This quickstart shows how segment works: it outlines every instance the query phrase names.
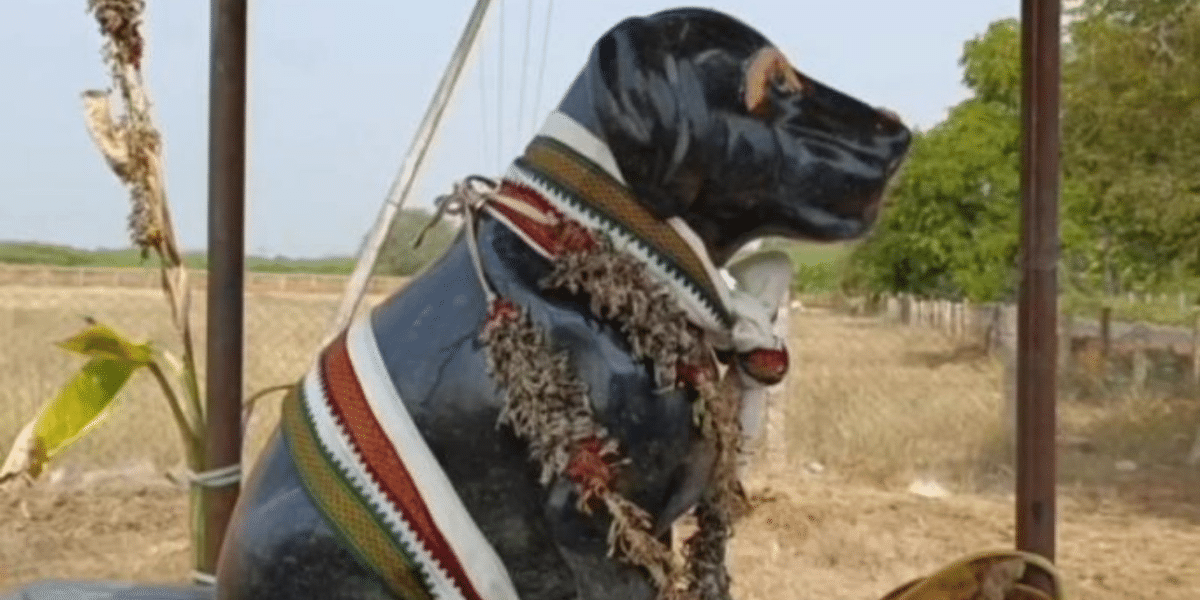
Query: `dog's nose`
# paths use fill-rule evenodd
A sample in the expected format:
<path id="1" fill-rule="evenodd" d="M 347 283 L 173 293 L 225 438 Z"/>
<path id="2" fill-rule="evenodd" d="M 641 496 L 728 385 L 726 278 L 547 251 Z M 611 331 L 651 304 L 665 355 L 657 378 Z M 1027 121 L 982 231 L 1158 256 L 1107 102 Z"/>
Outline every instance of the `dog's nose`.
<path id="1" fill-rule="evenodd" d="M 887 108 L 879 107 L 875 110 L 880 114 L 876 126 L 880 131 L 888 133 L 894 133 L 904 128 L 903 124 L 899 115 L 895 112 Z"/>
<path id="2" fill-rule="evenodd" d="M 912 132 L 903 123 L 899 115 L 890 109 L 880 107 L 876 109 L 878 114 L 876 125 L 876 131 L 886 139 L 879 140 L 886 143 L 897 156 L 888 167 L 889 173 L 894 173 L 912 140 Z"/>

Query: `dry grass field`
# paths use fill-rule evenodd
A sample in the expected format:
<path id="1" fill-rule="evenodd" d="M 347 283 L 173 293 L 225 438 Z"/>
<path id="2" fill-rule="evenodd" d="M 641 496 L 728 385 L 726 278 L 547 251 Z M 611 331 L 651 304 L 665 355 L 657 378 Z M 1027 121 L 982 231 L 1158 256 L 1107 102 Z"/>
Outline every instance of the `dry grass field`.
<path id="1" fill-rule="evenodd" d="M 1 286 L 0 291 L 0 401 L 0 445 L 8 443 L 35 412 L 84 361 L 82 357 L 65 352 L 52 345 L 85 327 L 84 316 L 106 323 L 137 340 L 150 340 L 164 345 L 178 356 L 177 338 L 170 323 L 166 305 L 158 289 L 83 287 L 37 287 Z M 183 460 L 173 420 L 153 379 L 144 373 L 135 375 L 106 422 L 92 434 L 80 441 L 55 462 L 59 478 L 74 479 L 97 469 L 168 469 Z M 261 293 L 249 295 L 246 304 L 245 388 L 247 395 L 268 387 L 293 381 L 302 375 L 339 300 L 337 294 L 311 293 Z M 254 418 L 247 438 L 247 452 L 257 453 L 276 417 L 272 402 L 263 402 L 264 410 Z M 194 326 L 200 370 L 204 370 L 204 291 L 193 291 Z"/>
<path id="2" fill-rule="evenodd" d="M 1002 369 L 976 349 L 957 346 L 938 334 L 815 310 L 792 315 L 793 374 L 774 412 L 767 447 L 747 480 L 758 508 L 738 530 L 731 556 L 737 597 L 746 600 L 786 598 L 870 599 L 965 553 L 1013 544 L 1012 465 L 1001 424 Z M 1130 397 L 1115 401 L 1078 398 L 1061 406 L 1060 560 L 1075 598 L 1092 600 L 1195 599 L 1200 593 L 1200 472 L 1181 466 L 1191 435 L 1200 421 L 1200 399 Z M 189 569 L 185 493 L 160 475 L 179 461 L 178 444 L 165 405 L 149 382 L 137 379 L 108 422 L 61 457 L 50 474 L 32 488 L 0 492 L 0 590 L 45 577 L 183 581 Z M 133 335 L 158 340 L 172 339 L 161 299 L 154 290 L 0 287 L 0 443 L 5 449 L 18 429 L 79 361 L 50 345 L 79 329 L 84 314 L 114 324 Z M 317 295 L 254 295 L 247 305 L 247 392 L 294 379 L 303 372 L 337 298 Z M 272 402 L 251 423 L 246 452 L 256 454 L 276 417 Z"/>

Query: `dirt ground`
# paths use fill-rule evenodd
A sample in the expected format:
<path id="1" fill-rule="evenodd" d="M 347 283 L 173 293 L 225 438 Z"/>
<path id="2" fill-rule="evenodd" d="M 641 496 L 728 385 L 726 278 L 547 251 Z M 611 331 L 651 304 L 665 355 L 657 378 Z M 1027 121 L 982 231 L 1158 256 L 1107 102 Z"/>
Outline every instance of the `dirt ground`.
<path id="1" fill-rule="evenodd" d="M 928 493 L 879 476 L 860 477 L 853 461 L 821 447 L 796 444 L 804 452 L 792 448 L 763 460 L 746 480 L 757 509 L 739 526 L 730 555 L 736 595 L 740 600 L 793 599 L 875 599 L 903 582 L 974 551 L 1012 547 L 1014 522 L 1012 498 L 1003 486 L 969 488 L 951 477 Z M 1200 475 L 1174 463 L 1136 455 L 1137 469 L 1112 469 L 1113 458 L 1122 456 L 1097 434 L 1082 451 L 1074 440 L 1062 448 L 1064 468 L 1083 470 L 1086 460 L 1106 467 L 1102 478 L 1094 468 L 1087 477 L 1066 473 L 1060 490 L 1058 558 L 1072 598 L 1089 600 L 1200 599 Z M 0 591 L 44 578 L 120 579 L 153 582 L 184 582 L 189 570 L 186 493 L 148 471 L 142 474 L 117 474 L 109 479 L 41 481 L 32 488 L 0 490 Z M 955 377 L 953 365 L 915 361 L 894 352 L 901 346 L 915 353 L 952 352 L 949 343 L 923 333 L 897 332 L 869 320 L 803 313 L 794 317 L 799 332 L 798 389 L 823 390 L 848 377 L 839 370 L 847 358 L 813 344 L 814 340 L 836 340 L 879 377 L 837 392 L 836 397 L 868 397 L 875 386 L 897 391 L 894 378 L 917 379 L 922 370 L 940 369 L 936 377 Z M 789 411 L 832 397 L 827 389 L 821 397 L 791 398 L 776 420 L 796 419 Z M 830 419 L 844 435 L 876 436 L 862 425 Z M 974 363 L 959 366 L 986 383 L 991 367 Z M 832 437 L 822 442 L 832 448 L 845 447 Z M 865 473 L 873 474 L 885 464 L 876 460 Z M 783 427 L 783 436 L 796 436 L 800 429 Z"/>
<path id="2" fill-rule="evenodd" d="M 1013 534 L 1012 506 L 1005 498 L 957 497 L 930 499 L 903 492 L 879 490 L 809 474 L 751 484 L 758 507 L 737 531 L 730 561 L 738 599 L 746 600 L 827 598 L 865 600 L 877 598 L 895 586 L 965 554 L 984 549 L 1010 547 Z M 91 490 L 56 490 L 45 488 L 6 498 L 0 512 L 0 590 L 45 578 L 112 579 L 169 582 L 185 581 L 189 570 L 189 546 L 186 528 L 187 496 L 177 489 L 159 485 L 114 485 Z M 1126 503 L 1067 497 L 1060 500 L 1060 563 L 1075 598 L 1093 600 L 1193 600 L 1200 591 L 1200 513 L 1195 504 L 1174 507 L 1177 516 L 1148 516 Z"/>

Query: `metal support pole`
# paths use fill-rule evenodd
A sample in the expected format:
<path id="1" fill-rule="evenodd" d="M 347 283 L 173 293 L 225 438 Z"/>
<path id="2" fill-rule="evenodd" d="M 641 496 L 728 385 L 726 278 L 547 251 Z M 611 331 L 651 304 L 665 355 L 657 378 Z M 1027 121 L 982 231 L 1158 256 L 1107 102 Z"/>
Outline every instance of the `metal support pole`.
<path id="1" fill-rule="evenodd" d="M 321 345 L 329 343 L 350 323 L 361 301 L 380 252 L 394 219 L 407 200 L 437 131 L 458 81 L 487 15 L 492 0 L 477 0 L 465 26 L 463 32 L 411 144 L 400 171 L 390 188 L 385 202 L 372 229 L 360 250 L 359 258 Z"/>
<path id="2" fill-rule="evenodd" d="M 239 464 L 241 460 L 243 363 L 244 201 L 245 163 L 247 0 L 211 0 L 211 38 L 208 187 L 209 222 L 208 235 L 207 333 L 205 469 L 209 472 Z M 206 489 L 204 498 L 205 516 L 204 554 L 208 573 L 214 573 L 225 530 L 239 493 L 240 484 L 236 482 L 227 486 Z"/>
<path id="3" fill-rule="evenodd" d="M 1059 233 L 1058 209 L 1060 168 L 1060 0 L 1022 0 L 1022 51 L 1023 71 L 1022 102 L 1023 136 L 1021 185 L 1023 198 L 1021 252 L 1021 280 L 1018 310 L 1016 488 L 1016 547 L 1054 560 L 1056 543 L 1056 494 L 1057 276 Z M 1048 591 L 1050 581 L 1036 576 L 1028 582 Z"/>

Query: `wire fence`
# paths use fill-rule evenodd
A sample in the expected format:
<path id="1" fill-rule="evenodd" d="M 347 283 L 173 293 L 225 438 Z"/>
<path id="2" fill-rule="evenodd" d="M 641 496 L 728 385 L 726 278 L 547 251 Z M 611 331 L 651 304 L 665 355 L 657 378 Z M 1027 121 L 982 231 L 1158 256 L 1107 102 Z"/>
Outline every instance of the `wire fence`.
<path id="1" fill-rule="evenodd" d="M 1012 435 L 1006 424 L 1012 409 L 1009 357 L 1015 336 L 1015 308 L 1003 305 L 980 306 L 895 297 L 874 307 L 857 301 L 858 315 L 794 300 L 779 327 L 788 331 L 792 367 L 786 382 L 772 393 L 749 466 L 751 490 L 768 516 L 739 535 L 752 536 L 794 525 L 756 559 L 773 568 L 851 569 L 862 585 L 885 588 L 971 550 L 1011 545 Z M 1185 462 L 1200 422 L 1200 394 L 1194 386 L 1173 392 L 1091 391 L 1065 381 L 1060 403 L 1060 481 L 1063 492 L 1061 564 L 1090 590 L 1096 598 L 1140 597 L 1126 593 L 1190 570 L 1179 566 L 1200 530 L 1200 471 Z M 84 361 L 53 345 L 85 327 L 85 317 L 109 324 L 135 339 L 150 340 L 178 352 L 166 304 L 151 275 L 133 285 L 131 275 L 91 269 L 84 275 L 57 269 L 0 284 L 0 446 L 4 446 Z M 74 488 L 95 504 L 107 497 L 89 490 L 113 478 L 161 478 L 182 460 L 170 413 L 154 382 L 139 373 L 130 383 L 107 421 L 53 462 L 44 489 Z M 344 284 L 333 277 L 274 275 L 247 284 L 245 320 L 245 394 L 295 381 L 309 368 Z M 252 465 L 278 420 L 279 396 L 272 396 L 257 409 L 246 430 L 245 464 Z M 1101 325 L 1081 317 L 1071 320 L 1074 371 L 1094 368 L 1084 347 Z M 1137 331 L 1158 329 L 1111 318 L 1109 364 L 1120 364 Z M 144 575 L 159 580 L 190 564 L 181 549 L 175 563 L 148 563 Z M 1141 537 L 1136 556 L 1111 556 L 1105 545 L 1126 539 L 1132 530 Z M 23 541 L 71 534 L 61 522 L 27 528 Z M 378 304 L 404 282 L 379 280 L 364 308 Z M 204 293 L 195 293 L 194 330 L 204 348 Z M 169 532 L 186 549 L 186 532 L 179 517 Z M 109 567 L 116 578 L 131 576 L 118 555 Z M 1115 565 L 1137 565 L 1141 579 L 1119 571 Z M 1121 378 L 1109 374 L 1100 382 L 1116 387 Z M 1153 358 L 1146 379 L 1154 380 Z"/>
<path id="2" fill-rule="evenodd" d="M 117 288 L 159 288 L 159 275 L 156 270 L 143 268 L 81 267 L 61 267 L 37 265 L 0 264 L 0 286 L 75 288 L 80 287 Z M 294 273 L 271 273 L 249 272 L 245 274 L 245 288 L 248 293 L 272 292 L 287 293 L 312 293 L 339 294 L 345 288 L 347 277 L 342 275 Z M 406 277 L 374 276 L 367 289 L 367 294 L 381 294 L 400 286 L 406 281 Z M 205 289 L 207 284 L 207 274 L 205 270 L 189 270 L 189 282 L 194 289 Z"/>
<path id="3" fill-rule="evenodd" d="M 84 363 L 84 358 L 56 347 L 56 343 L 83 329 L 90 319 L 108 325 L 135 340 L 152 342 L 179 356 L 178 340 L 154 270 L 2 267 L 0 271 L 0 425 L 0 446 L 10 443 L 17 433 Z M 245 397 L 268 387 L 296 381 L 310 364 L 339 299 L 346 278 L 336 276 L 247 273 L 245 304 Z M 181 463 L 180 444 L 165 400 L 149 373 L 137 373 L 125 388 L 105 422 L 65 452 L 54 464 L 63 474 L 129 466 L 132 460 L 161 472 Z M 279 395 L 260 403 L 247 427 L 245 449 L 249 457 L 257 454 L 277 420 Z M 205 315 L 204 272 L 193 272 L 193 323 L 198 365 L 202 373 L 205 362 Z M 376 278 L 361 311 L 404 284 L 401 278 Z"/>
<path id="4" fill-rule="evenodd" d="M 1127 296 L 1094 303 L 1092 314 L 1079 310 L 1061 312 L 1058 318 L 1058 366 L 1060 394 L 1067 400 L 1109 400 L 1132 397 L 1172 397 L 1190 400 L 1200 407 L 1200 305 L 1190 305 L 1187 296 L 1179 295 L 1177 313 L 1159 321 L 1179 323 L 1174 325 L 1115 319 L 1113 305 L 1137 306 L 1166 305 L 1169 299 Z M 1017 309 L 1014 304 L 974 304 L 901 295 L 884 298 L 878 308 L 883 320 L 903 325 L 938 330 L 956 343 L 979 348 L 997 358 L 1003 367 L 1004 402 L 1001 414 L 1002 427 L 1011 434 L 1015 427 Z M 1198 428 L 1186 454 L 1185 463 L 1194 466 L 1200 464 L 1200 432 Z"/>
<path id="5" fill-rule="evenodd" d="M 1101 302 L 1094 314 L 1063 311 L 1058 317 L 1059 365 L 1064 378 L 1073 381 L 1084 375 L 1102 378 L 1111 385 L 1122 384 L 1144 391 L 1152 390 L 1187 393 L 1200 386 L 1200 306 L 1181 305 L 1176 321 L 1187 325 L 1160 324 L 1116 319 L 1111 306 Z M 936 329 L 962 341 L 980 345 L 1009 357 L 1015 352 L 1017 331 L 1017 308 L 1011 304 L 978 304 L 897 296 L 883 299 L 881 309 L 884 317 L 895 322 Z"/>

